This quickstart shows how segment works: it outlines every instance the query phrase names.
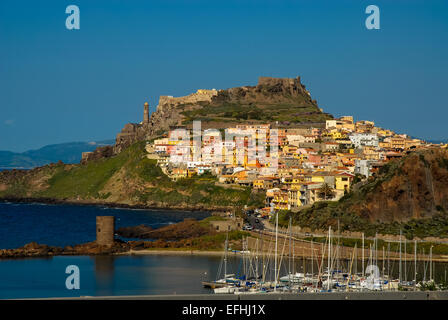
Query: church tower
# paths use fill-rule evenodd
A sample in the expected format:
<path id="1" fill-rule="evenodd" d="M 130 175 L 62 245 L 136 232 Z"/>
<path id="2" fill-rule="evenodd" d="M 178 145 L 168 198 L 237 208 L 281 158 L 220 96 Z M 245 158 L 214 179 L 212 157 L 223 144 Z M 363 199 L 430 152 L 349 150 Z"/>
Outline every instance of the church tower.
<path id="1" fill-rule="evenodd" d="M 149 106 L 148 102 L 145 102 L 144 105 L 144 111 L 143 120 L 143 124 L 145 124 L 149 123 Z"/>

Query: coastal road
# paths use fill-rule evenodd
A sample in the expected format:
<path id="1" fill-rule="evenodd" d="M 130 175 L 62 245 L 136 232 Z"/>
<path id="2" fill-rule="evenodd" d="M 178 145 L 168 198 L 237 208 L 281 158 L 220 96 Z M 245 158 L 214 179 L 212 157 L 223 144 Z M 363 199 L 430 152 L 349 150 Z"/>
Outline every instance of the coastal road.
<path id="1" fill-rule="evenodd" d="M 258 218 L 256 217 L 252 214 L 253 215 L 247 216 L 248 224 L 250 224 L 252 226 L 253 230 L 264 230 L 264 225 L 262 221 L 263 220 L 262 218 Z"/>

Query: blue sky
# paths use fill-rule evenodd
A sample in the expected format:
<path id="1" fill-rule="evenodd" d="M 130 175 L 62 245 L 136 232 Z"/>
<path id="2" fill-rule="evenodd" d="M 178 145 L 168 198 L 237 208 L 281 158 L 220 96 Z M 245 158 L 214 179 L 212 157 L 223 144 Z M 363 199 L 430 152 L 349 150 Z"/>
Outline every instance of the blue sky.
<path id="1" fill-rule="evenodd" d="M 448 1 L 391 1 L 333 0 L 283 1 L 241 0 L 211 1 L 119 1 L 115 0 L 75 1 L 41 1 L 1 0 L 0 6 L 0 150 L 23 151 L 49 144 L 73 141 L 87 141 L 114 138 L 125 123 L 141 121 L 143 103 L 148 100 L 152 108 L 156 106 L 159 95 L 185 96 L 199 88 L 223 89 L 243 85 L 255 85 L 259 76 L 290 77 L 300 76 L 313 97 L 324 110 L 337 116 L 352 115 L 358 120 L 374 120 L 378 125 L 415 136 L 436 139 L 448 138 L 446 123 L 448 116 L 447 100 L 448 48 Z M 365 8 L 371 4 L 378 5 L 381 15 L 381 30 L 365 29 Z M 66 30 L 65 25 L 65 7 L 75 3 L 80 9 L 80 30 Z"/>

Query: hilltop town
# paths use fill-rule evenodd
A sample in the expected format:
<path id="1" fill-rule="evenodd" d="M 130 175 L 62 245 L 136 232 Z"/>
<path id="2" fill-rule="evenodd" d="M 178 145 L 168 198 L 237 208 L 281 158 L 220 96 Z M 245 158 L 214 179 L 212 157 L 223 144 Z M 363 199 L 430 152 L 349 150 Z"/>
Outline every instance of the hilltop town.
<path id="1" fill-rule="evenodd" d="M 282 219 L 293 213 L 295 223 L 318 229 L 324 229 L 341 221 L 341 228 L 360 231 L 375 226 L 380 227 L 385 233 L 397 231 L 377 223 L 413 223 L 411 219 L 419 219 L 420 234 L 448 234 L 448 230 L 437 229 L 444 223 L 425 218 L 445 219 L 448 208 L 448 150 L 446 144 L 434 144 L 377 126 L 373 121 L 356 120 L 351 116 L 335 117 L 323 111 L 298 78 L 284 79 L 261 77 L 256 86 L 246 86 L 221 90 L 199 90 L 185 97 L 162 96 L 155 111 L 150 114 L 149 103 L 144 104 L 142 122 L 128 124 L 117 134 L 115 146 L 101 146 L 94 151 L 83 153 L 81 163 L 77 164 L 56 163 L 28 170 L 13 170 L 0 172 L 0 200 L 29 201 L 177 209 L 242 212 L 246 208 L 257 211 L 257 215 L 268 217 L 279 211 L 287 212 Z"/>
<path id="2" fill-rule="evenodd" d="M 259 211 L 264 215 L 269 215 L 272 210 L 297 210 L 322 200 L 337 201 L 351 190 L 354 185 L 373 178 L 382 166 L 394 159 L 398 159 L 413 151 L 436 147 L 446 149 L 448 145 L 436 145 L 379 127 L 372 121 L 354 121 L 353 116 L 343 116 L 336 119 L 326 120 L 324 128 L 279 128 L 274 124 L 246 124 L 228 128 L 227 132 L 241 132 L 244 137 L 244 148 L 238 148 L 235 141 L 215 141 L 216 135 L 209 135 L 201 141 L 201 153 L 199 158 L 192 162 L 192 156 L 195 147 L 192 139 L 188 141 L 187 152 L 190 156 L 179 161 L 179 157 L 174 157 L 179 151 L 179 140 L 171 138 L 174 128 L 165 136 L 147 143 L 148 158 L 156 160 L 162 171 L 174 181 L 199 175 L 208 174 L 216 176 L 221 186 L 247 186 L 251 188 L 266 191 L 265 207 Z M 265 173 L 265 169 L 271 164 L 258 161 L 249 161 L 248 154 L 256 147 L 249 143 L 250 139 L 259 140 L 261 131 L 268 136 L 274 127 L 278 136 L 278 165 L 276 170 Z M 215 150 L 221 148 L 222 159 L 216 159 L 210 151 L 210 145 Z M 185 153 L 185 142 L 181 147 Z"/>

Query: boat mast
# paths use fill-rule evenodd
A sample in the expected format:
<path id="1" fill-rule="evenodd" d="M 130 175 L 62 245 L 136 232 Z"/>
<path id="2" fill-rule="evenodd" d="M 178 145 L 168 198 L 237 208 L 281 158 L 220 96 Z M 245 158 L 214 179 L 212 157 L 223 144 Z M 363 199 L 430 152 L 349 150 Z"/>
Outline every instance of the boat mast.
<path id="1" fill-rule="evenodd" d="M 228 243 L 228 231 L 226 234 L 225 248 L 224 263 L 224 280 L 228 279 L 227 278 L 227 259 Z"/>
<path id="2" fill-rule="evenodd" d="M 256 242 L 256 258 L 255 256 L 256 262 L 255 268 L 256 278 L 256 282 L 258 285 L 259 277 L 258 267 L 259 263 L 259 251 L 258 253 L 259 248 L 258 244 L 259 240 L 257 237 Z"/>
<path id="3" fill-rule="evenodd" d="M 265 262 L 264 245 L 264 234 L 261 238 L 261 246 L 262 262 L 262 281 L 264 284 L 265 280 Z"/>
<path id="4" fill-rule="evenodd" d="M 339 272 L 340 268 L 340 252 L 339 254 L 340 246 L 340 221 L 338 218 L 338 237 L 336 253 L 336 262 L 337 272 Z"/>
<path id="5" fill-rule="evenodd" d="M 291 249 L 292 235 L 292 231 L 291 229 L 292 225 L 291 221 L 292 217 L 290 217 L 289 222 L 289 259 L 288 263 L 289 281 L 289 286 L 291 289 Z"/>
<path id="6" fill-rule="evenodd" d="M 424 248 L 422 249 L 423 257 L 423 261 L 424 271 L 423 282 L 426 282 L 426 273 L 427 269 L 426 265 L 425 252 Z"/>
<path id="7" fill-rule="evenodd" d="M 432 250 L 433 246 L 431 244 L 430 251 L 430 267 L 429 265 L 430 269 L 430 279 L 428 280 L 433 281 L 432 268 Z"/>
<path id="8" fill-rule="evenodd" d="M 246 266 L 245 249 L 245 240 L 243 235 L 242 240 L 242 251 L 243 267 L 243 276 L 246 276 L 246 280 L 247 279 L 246 270 Z"/>
<path id="9" fill-rule="evenodd" d="M 362 233 L 362 277 L 364 278 L 365 273 L 364 266 L 364 233 Z"/>
<path id="10" fill-rule="evenodd" d="M 387 264 L 387 269 L 388 279 L 390 282 L 390 242 L 388 242 L 388 247 L 387 252 L 388 250 L 387 261 L 388 259 Z"/>
<path id="11" fill-rule="evenodd" d="M 385 248 L 383 244 L 382 250 L 382 254 L 383 258 L 382 259 L 382 265 L 383 277 L 383 281 L 385 277 Z"/>
<path id="12" fill-rule="evenodd" d="M 376 232 L 375 237 L 374 249 L 375 251 L 375 257 L 374 255 L 375 263 L 374 263 L 377 267 L 378 265 L 378 241 L 377 234 Z"/>
<path id="13" fill-rule="evenodd" d="M 330 286 L 330 269 L 331 251 L 331 225 L 329 228 L 328 240 L 329 238 L 328 253 L 328 270 L 327 285 L 327 289 L 329 292 Z"/>
<path id="14" fill-rule="evenodd" d="M 295 241 L 292 241 L 292 252 L 293 250 L 292 257 L 292 273 L 295 274 Z"/>
<path id="15" fill-rule="evenodd" d="M 399 282 L 401 285 L 402 273 L 402 244 L 401 240 L 402 232 L 400 228 L 399 246 L 399 277 Z"/>
<path id="16" fill-rule="evenodd" d="M 407 261 L 406 263 L 407 257 L 407 251 L 406 244 L 407 242 L 405 237 L 404 239 L 404 281 L 407 281 Z"/>
<path id="17" fill-rule="evenodd" d="M 414 290 L 416 290 L 416 285 L 417 269 L 417 240 L 414 240 Z"/>
<path id="18" fill-rule="evenodd" d="M 276 292 L 277 282 L 277 251 L 278 233 L 278 211 L 276 214 L 276 222 L 275 239 L 275 260 L 274 265 L 275 263 L 274 270 L 274 278 L 275 276 L 274 283 L 274 292 Z"/>
<path id="19" fill-rule="evenodd" d="M 313 281 L 314 275 L 314 270 L 313 266 L 314 262 L 314 252 L 313 245 L 313 241 L 311 238 L 311 278 Z M 314 286 L 314 284 L 312 281 L 312 286 Z"/>

